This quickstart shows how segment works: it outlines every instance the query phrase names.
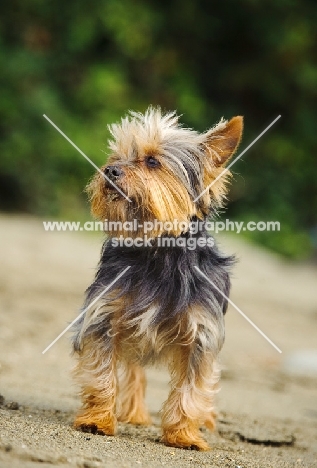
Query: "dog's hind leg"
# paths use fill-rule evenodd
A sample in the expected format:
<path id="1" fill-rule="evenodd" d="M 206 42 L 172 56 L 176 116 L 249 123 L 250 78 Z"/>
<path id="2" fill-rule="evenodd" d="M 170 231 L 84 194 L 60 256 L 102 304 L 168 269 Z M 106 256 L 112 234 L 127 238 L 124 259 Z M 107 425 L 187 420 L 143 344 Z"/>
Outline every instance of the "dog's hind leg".
<path id="1" fill-rule="evenodd" d="M 145 406 L 144 400 L 146 384 L 145 372 L 141 366 L 137 364 L 126 363 L 124 367 L 122 378 L 120 380 L 120 399 L 121 403 L 118 415 L 118 421 L 139 425 L 147 425 L 151 423 L 151 420 L 148 412 Z"/>

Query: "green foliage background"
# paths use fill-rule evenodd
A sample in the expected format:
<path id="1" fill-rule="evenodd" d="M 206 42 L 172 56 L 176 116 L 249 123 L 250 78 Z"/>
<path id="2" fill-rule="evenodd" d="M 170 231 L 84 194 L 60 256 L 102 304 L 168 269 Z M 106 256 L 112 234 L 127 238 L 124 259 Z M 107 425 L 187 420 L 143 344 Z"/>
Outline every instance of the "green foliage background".
<path id="1" fill-rule="evenodd" d="M 283 230 L 278 233 L 249 233 L 250 237 L 289 257 L 302 258 L 312 255 L 317 243 L 317 184 L 316 169 L 317 81 L 316 44 L 317 4 L 315 0 L 228 0 L 224 1 L 192 0 L 72 0 L 66 1 L 14 0 L 2 3 L 0 21 L 0 56 L 1 78 L 0 113 L 0 206 L 2 210 L 31 212 L 45 217 L 66 216 L 76 219 L 89 211 L 82 189 L 95 170 L 41 117 L 44 112 L 85 152 L 99 165 L 104 164 L 107 138 L 107 124 L 119 119 L 128 109 L 144 110 L 150 103 L 183 114 L 182 122 L 199 130 L 209 128 L 223 116 L 227 118 L 239 114 L 245 116 L 245 131 L 241 151 L 278 115 L 283 117 L 234 167 L 235 175 L 226 216 L 233 219 L 280 220 Z"/>

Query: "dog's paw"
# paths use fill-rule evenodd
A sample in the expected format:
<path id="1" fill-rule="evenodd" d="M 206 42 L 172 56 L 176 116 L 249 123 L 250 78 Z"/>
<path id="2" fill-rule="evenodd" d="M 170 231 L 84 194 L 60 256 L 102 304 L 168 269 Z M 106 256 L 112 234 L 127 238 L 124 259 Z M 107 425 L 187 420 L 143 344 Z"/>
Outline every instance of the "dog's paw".
<path id="1" fill-rule="evenodd" d="M 118 421 L 125 423 L 128 423 L 134 425 L 140 425 L 147 426 L 152 424 L 152 422 L 151 418 L 147 412 L 139 412 L 135 414 L 119 414 L 118 417 Z"/>
<path id="2" fill-rule="evenodd" d="M 214 431 L 216 426 L 216 415 L 214 414 L 212 414 L 209 418 L 204 421 L 204 425 L 211 431 Z"/>
<path id="3" fill-rule="evenodd" d="M 89 433 L 96 435 L 106 435 L 106 434 L 103 430 L 99 429 L 97 425 L 95 424 L 81 424 L 77 425 L 77 423 L 75 426 L 76 430 L 84 432 Z"/>
<path id="4" fill-rule="evenodd" d="M 210 450 L 210 447 L 206 441 L 201 437 L 197 434 L 193 435 L 192 437 L 188 437 L 187 431 L 181 429 L 176 431 L 165 431 L 161 440 L 165 445 L 179 448 L 196 450 L 201 451 L 206 451 Z"/>
<path id="5" fill-rule="evenodd" d="M 76 430 L 97 435 L 101 435 L 114 436 L 116 429 L 116 418 L 104 418 L 100 420 L 95 420 L 89 419 L 84 416 L 78 416 L 74 423 L 74 427 Z"/>

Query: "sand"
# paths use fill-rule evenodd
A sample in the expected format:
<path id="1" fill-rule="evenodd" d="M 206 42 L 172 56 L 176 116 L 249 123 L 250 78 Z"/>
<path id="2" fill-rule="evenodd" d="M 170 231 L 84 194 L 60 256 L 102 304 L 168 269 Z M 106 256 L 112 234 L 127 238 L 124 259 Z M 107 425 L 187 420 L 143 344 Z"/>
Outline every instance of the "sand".
<path id="1" fill-rule="evenodd" d="M 240 260 L 234 271 L 232 299 L 270 338 L 283 352 L 279 353 L 230 306 L 226 318 L 226 341 L 221 357 L 224 370 L 217 402 L 219 418 L 215 433 L 203 432 L 213 449 L 209 452 L 199 452 L 166 447 L 160 443 L 159 410 L 168 393 L 168 375 L 164 370 L 150 369 L 148 373 L 147 401 L 154 425 L 144 428 L 120 424 L 117 437 L 106 437 L 78 432 L 72 428 L 72 421 L 79 404 L 76 388 L 71 381 L 70 372 L 73 362 L 70 353 L 69 336 L 65 335 L 43 356 L 42 351 L 76 316 L 81 305 L 84 290 L 93 278 L 102 242 L 102 235 L 88 235 L 84 233 L 44 233 L 41 220 L 28 217 L 0 216 L 1 253 L 0 290 L 0 459 L 0 468 L 31 467 L 69 467 L 84 468 L 107 467 L 122 468 L 127 467 L 226 467 L 239 468 L 317 467 L 317 373 L 308 362 L 306 371 L 298 356 L 301 351 L 317 352 L 317 265 L 290 263 L 254 246 L 245 243 L 237 236 L 219 239 L 226 253 L 236 252 Z"/>

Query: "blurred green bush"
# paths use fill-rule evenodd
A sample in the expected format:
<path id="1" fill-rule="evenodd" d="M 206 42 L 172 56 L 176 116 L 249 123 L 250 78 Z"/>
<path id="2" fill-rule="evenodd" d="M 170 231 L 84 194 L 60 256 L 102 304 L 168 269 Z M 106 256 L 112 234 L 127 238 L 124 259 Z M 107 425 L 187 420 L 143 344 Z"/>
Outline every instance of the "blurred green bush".
<path id="1" fill-rule="evenodd" d="M 25 211 L 44 216 L 82 216 L 89 210 L 82 190 L 94 170 L 41 116 L 45 112 L 85 152 L 98 164 L 104 164 L 107 134 L 106 124 L 118 119 L 129 109 L 144 110 L 150 103 L 183 114 L 183 122 L 200 130 L 208 128 L 223 116 L 227 118 L 237 114 L 245 115 L 245 133 L 241 149 L 247 146 L 277 115 L 282 114 L 282 118 L 234 167 L 235 175 L 226 216 L 236 219 L 279 220 L 283 230 L 278 233 L 249 233 L 252 239 L 292 258 L 304 258 L 316 251 L 317 231 L 316 133 L 317 111 L 316 101 L 317 85 L 316 43 L 317 5 L 314 0 L 248 0 L 219 2 L 182 0 L 107 0 L 42 2 L 38 0 L 14 0 L 2 4 L 0 26 L 0 62 L 1 68 L 0 123 L 1 145 L 0 180 L 0 209 L 5 210 Z"/>

